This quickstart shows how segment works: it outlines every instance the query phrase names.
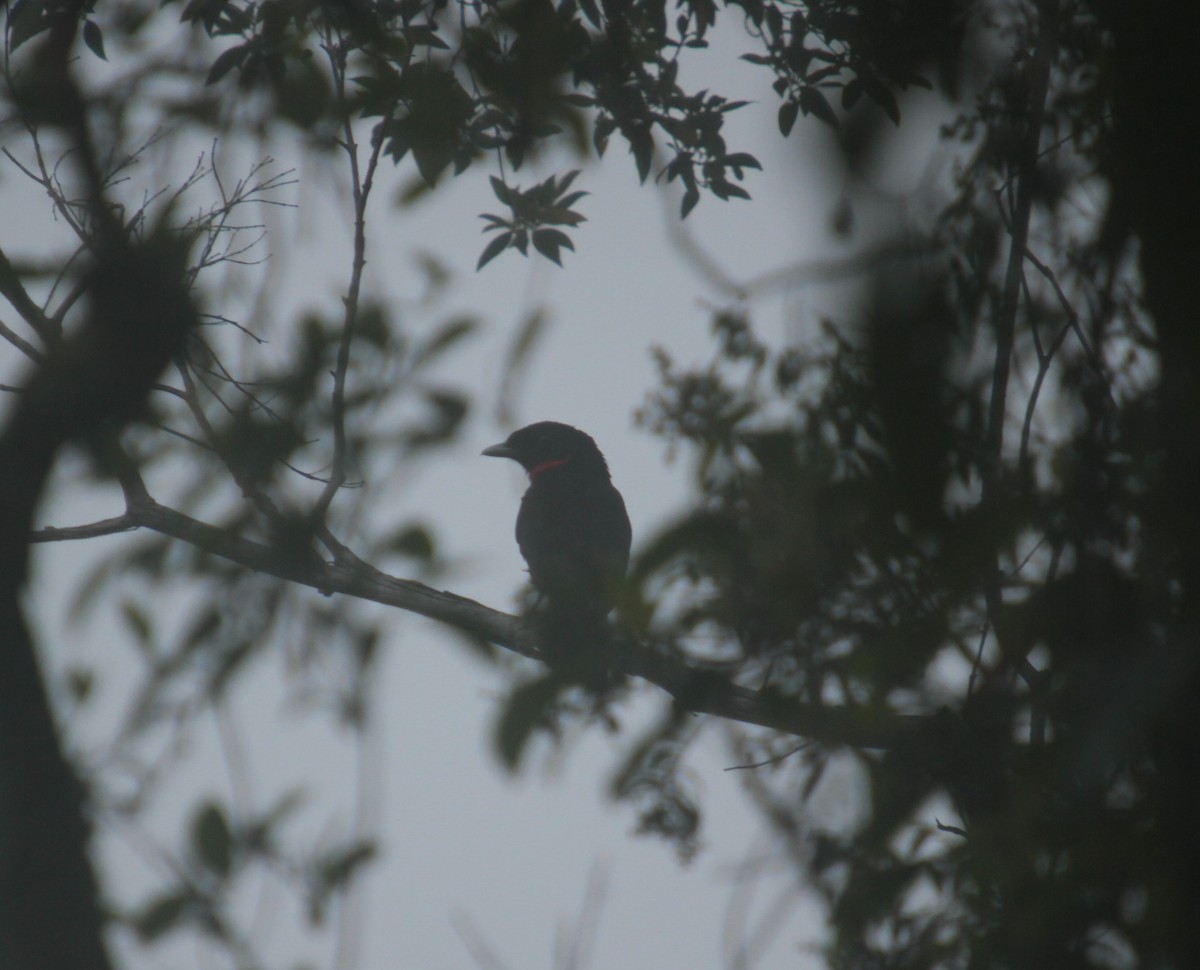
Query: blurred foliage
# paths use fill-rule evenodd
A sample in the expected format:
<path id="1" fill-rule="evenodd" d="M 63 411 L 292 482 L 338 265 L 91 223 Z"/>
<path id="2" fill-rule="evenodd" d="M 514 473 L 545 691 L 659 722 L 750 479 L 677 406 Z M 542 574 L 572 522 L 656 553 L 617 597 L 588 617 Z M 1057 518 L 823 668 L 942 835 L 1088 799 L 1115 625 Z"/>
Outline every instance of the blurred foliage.
<path id="1" fill-rule="evenodd" d="M 442 367 L 477 328 L 469 317 L 416 322 L 359 297 L 366 201 L 380 161 L 413 166 L 425 189 L 484 164 L 505 215 L 487 214 L 479 270 L 509 248 L 559 262 L 583 219 L 574 169 L 522 189 L 511 178 L 529 159 L 565 148 L 579 159 L 623 140 L 639 178 L 679 182 L 683 218 L 706 196 L 745 200 L 757 159 L 725 141 L 724 118 L 743 103 L 680 83 L 689 50 L 704 49 L 719 19 L 747 32 L 745 60 L 769 73 L 784 137 L 808 114 L 837 129 L 847 190 L 835 229 L 854 238 L 853 211 L 873 194 L 864 173 L 907 163 L 889 138 L 920 90 L 946 113 L 940 136 L 954 163 L 907 228 L 923 245 L 866 266 L 856 320 L 822 323 L 819 338 L 795 346 L 762 337 L 752 299 L 714 312 L 711 360 L 684 367 L 664 353 L 640 422 L 695 464 L 695 507 L 641 547 L 623 607 L 625 628 L 651 649 L 766 697 L 781 724 L 802 704 L 852 712 L 858 722 L 910 725 L 877 750 L 756 727 L 733 734 L 753 796 L 801 879 L 821 895 L 832 923 L 827 961 L 841 968 L 1199 967 L 1200 649 L 1200 336 L 1194 240 L 1199 162 L 1186 136 L 1200 105 L 1193 74 L 1196 5 L 1085 0 L 895 2 L 648 0 L 395 0 L 206 0 L 113 6 L 18 0 L 4 7 L 5 157 L 50 198 L 73 251 L 55 267 L 0 260 L 0 292 L 34 335 L 2 334 L 34 366 L 75 322 L 83 275 L 102 228 L 115 223 L 136 241 L 161 217 L 196 244 L 187 279 L 210 309 L 121 453 L 95 447 L 93 470 L 122 481 L 187 468 L 171 504 L 268 547 L 293 571 L 322 558 L 353 564 L 333 532 L 355 535 L 357 556 L 433 575 L 442 564 L 433 525 L 407 510 L 363 529 L 353 490 L 400 460 L 418 464 L 454 442 L 475 404 Z M 123 622 L 143 664 L 114 756 L 88 779 L 101 821 L 139 817 L 195 719 L 215 706 L 271 642 L 289 642 L 296 697 L 356 731 L 364 727 L 381 628 L 378 616 L 160 538 L 139 536 L 103 560 L 78 595 L 79 616 L 117 588 Z M 127 186 L 134 164 L 161 136 L 137 139 L 147 120 L 230 137 L 292 127 L 320 151 L 345 153 L 359 231 L 342 318 L 310 314 L 272 345 L 228 314 L 217 270 L 255 261 L 260 237 L 239 215 L 247 205 L 277 204 L 292 175 L 265 161 L 231 183 L 212 150 L 169 192 Z M 295 888 L 314 927 L 375 854 L 371 840 L 352 833 L 317 850 L 287 843 L 297 796 L 256 815 L 208 797 L 195 808 L 159 890 L 113 914 L 146 943 L 186 929 L 218 942 L 238 965 L 266 965 L 248 942 L 237 903 L 240 881 L 260 866 Z M 639 830 L 672 839 L 686 858 L 703 845 L 703 805 L 687 771 L 700 720 L 674 704 L 626 750 L 610 791 L 640 807 Z M 613 695 L 582 699 L 548 676 L 516 687 L 497 731 L 497 757 L 515 767 L 534 732 L 572 721 L 622 729 Z M 852 766 L 865 781 L 843 820 L 814 815 L 831 765 Z M 104 670 L 70 670 L 71 704 L 89 704 Z M 54 73 L 50 51 L 65 38 L 80 60 L 78 83 Z M 534 313 L 511 351 L 518 372 L 542 324 Z M 149 37 L 177 41 L 171 64 L 144 54 Z M 91 161 L 94 186 L 81 188 L 61 158 Z M 190 592 L 188 615 L 152 608 L 149 591 L 167 605 Z M 444 297 L 448 275 L 427 262 L 431 293 Z M 93 80 L 119 63 L 122 83 Z"/>
<path id="2" fill-rule="evenodd" d="M 741 307 L 715 314 L 712 362 L 685 368 L 661 354 L 661 385 L 642 410 L 642 424 L 695 458 L 698 507 L 646 547 L 635 574 L 655 628 L 696 664 L 718 657 L 735 678 L 801 704 L 836 704 L 868 720 L 912 714 L 914 727 L 884 750 L 854 753 L 869 788 L 867 812 L 847 833 L 812 815 L 809 802 L 836 744 L 792 748 L 770 731 L 744 735 L 745 757 L 770 776 L 755 783 L 760 804 L 827 903 L 835 933 L 826 954 L 834 967 L 1190 967 L 1200 958 L 1189 926 L 1197 914 L 1200 856 L 1193 828 L 1200 750 L 1200 647 L 1194 609 L 1200 581 L 1190 543 L 1198 513 L 1182 489 L 1196 486 L 1200 446 L 1195 438 L 1197 354 L 1164 361 L 1160 332 L 1195 327 L 1196 283 L 1172 251 L 1157 265 L 1143 247 L 1161 219 L 1181 247 L 1184 218 L 1164 214 L 1197 211 L 1195 192 L 1112 164 L 1128 154 L 1149 165 L 1133 100 L 1145 96 L 1110 50 L 1154 57 L 1120 33 L 1142 17 L 1111 17 L 1107 6 L 1042 4 L 998 8 L 988 28 L 953 17 L 882 54 L 871 37 L 906 5 L 858 9 L 861 35 L 849 45 L 901 85 L 912 69 L 963 79 L 966 59 L 986 40 L 1020 52 L 972 91 L 946 84 L 947 97 L 962 97 L 943 137 L 964 147 L 921 256 L 882 259 L 867 276 L 861 321 L 824 325 L 823 339 L 808 347 L 768 346 Z M 848 173 L 880 167 L 878 130 L 844 140 Z M 1135 190 L 1150 208 L 1143 214 L 1081 204 L 1086 197 L 1120 199 Z M 757 63 L 786 63 L 787 46 L 778 44 Z M 1196 154 L 1173 143 L 1166 167 Z M 793 31 L 816 19 L 811 9 L 794 13 Z M 861 124 L 846 88 L 847 127 Z M 1163 286 L 1155 298 L 1143 282 L 1155 273 Z"/>

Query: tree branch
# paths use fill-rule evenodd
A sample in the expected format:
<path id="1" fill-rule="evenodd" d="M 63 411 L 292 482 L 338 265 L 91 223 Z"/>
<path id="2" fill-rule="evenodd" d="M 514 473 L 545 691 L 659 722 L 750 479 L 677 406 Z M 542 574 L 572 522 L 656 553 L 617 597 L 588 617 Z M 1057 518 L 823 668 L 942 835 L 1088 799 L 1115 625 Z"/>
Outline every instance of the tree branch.
<path id="1" fill-rule="evenodd" d="M 348 158 L 354 211 L 353 238 L 353 255 L 350 279 L 344 301 L 344 314 L 334 373 L 334 384 L 331 400 L 331 415 L 334 438 L 334 451 L 330 476 L 313 509 L 312 520 L 321 536 L 325 535 L 324 527 L 328 510 L 336 493 L 346 482 L 347 444 L 345 421 L 345 390 L 351 350 L 358 322 L 362 276 L 366 265 L 366 212 L 383 143 L 381 138 L 373 137 L 364 173 L 360 167 L 358 148 L 352 122 L 352 115 L 345 103 L 345 51 L 331 29 L 326 28 L 324 45 L 334 79 L 336 97 L 344 115 L 342 146 Z M 328 546 L 334 556 L 340 558 L 345 547 L 338 543 Z"/>
<path id="2" fill-rule="evenodd" d="M 0 249 L 0 294 L 6 298 L 22 318 L 39 336 L 47 346 L 53 345 L 59 335 L 59 329 L 56 325 L 31 298 L 23 285 L 17 272 L 2 249 Z"/>
<path id="3" fill-rule="evenodd" d="M 314 557 L 304 559 L 261 542 L 251 540 L 162 505 L 145 495 L 134 498 L 126 515 L 80 527 L 38 530 L 35 541 L 81 538 L 140 526 L 187 543 L 205 552 L 265 574 L 312 588 L 326 595 L 337 593 L 411 612 L 446 624 L 467 634 L 532 659 L 542 659 L 518 616 L 506 614 L 454 593 L 436 590 L 419 582 L 390 576 L 359 560 L 327 562 Z M 927 718 L 804 703 L 771 691 L 755 691 L 733 683 L 712 671 L 700 670 L 627 639 L 617 638 L 610 649 L 613 670 L 657 685 L 687 711 L 765 727 L 831 745 L 861 748 L 889 748 L 907 737 Z"/>
<path id="4" fill-rule="evenodd" d="M 1038 0 L 1038 41 L 1027 71 L 1026 127 L 1014 166 L 1016 197 L 1010 228 L 1010 244 L 1001 304 L 996 321 L 996 347 L 983 460 L 981 505 L 988 510 L 995 510 L 1004 492 L 1003 438 L 1007 415 L 1007 395 L 1014 345 L 1016 322 L 1023 279 L 1036 172 L 1051 67 L 1057 36 L 1056 9 L 1052 0 Z M 1003 614 L 1000 567 L 996 562 L 992 578 L 985 584 L 985 597 L 988 619 L 1002 653 L 1030 686 L 1035 686 L 1039 676 L 1021 648 L 1007 635 L 1008 625 Z"/>
<path id="5" fill-rule="evenodd" d="M 29 538 L 31 543 L 40 543 L 88 539 L 130 531 L 138 527 L 138 523 L 127 513 L 122 515 L 82 525 L 69 527 L 47 527 L 34 531 Z"/>

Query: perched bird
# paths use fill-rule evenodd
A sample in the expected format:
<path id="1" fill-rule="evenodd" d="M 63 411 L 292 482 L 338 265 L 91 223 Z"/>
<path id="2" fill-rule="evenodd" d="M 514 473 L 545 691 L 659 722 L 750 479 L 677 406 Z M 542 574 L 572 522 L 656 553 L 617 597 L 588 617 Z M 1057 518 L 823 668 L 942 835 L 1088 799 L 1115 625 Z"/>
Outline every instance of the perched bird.
<path id="1" fill-rule="evenodd" d="M 607 641 L 607 615 L 611 610 L 628 563 L 632 531 L 622 497 L 612 483 L 606 461 L 590 435 L 565 424 L 547 421 L 533 424 L 513 432 L 506 441 L 483 450 L 485 456 L 510 458 L 521 464 L 530 478 L 516 521 L 516 540 L 529 569 L 531 583 L 540 596 L 533 610 L 541 648 L 553 662 L 595 651 Z"/>

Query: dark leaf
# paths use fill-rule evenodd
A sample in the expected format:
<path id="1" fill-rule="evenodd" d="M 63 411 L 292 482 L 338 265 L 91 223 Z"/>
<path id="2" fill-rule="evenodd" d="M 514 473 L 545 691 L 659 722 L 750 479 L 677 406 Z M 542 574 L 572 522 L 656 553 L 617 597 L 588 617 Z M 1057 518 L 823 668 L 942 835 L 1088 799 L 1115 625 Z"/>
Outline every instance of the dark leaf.
<path id="1" fill-rule="evenodd" d="M 325 855 L 320 861 L 319 868 L 321 881 L 325 887 L 331 889 L 344 886 L 358 869 L 373 859 L 377 854 L 377 848 L 374 843 L 368 840 L 363 840 L 338 849 Z"/>
<path id="2" fill-rule="evenodd" d="M 198 812 L 193 821 L 191 833 L 191 850 L 197 861 L 214 874 L 223 877 L 229 874 L 233 855 L 233 842 L 231 832 L 223 810 L 214 803 L 208 803 Z"/>
<path id="3" fill-rule="evenodd" d="M 581 170 L 576 169 L 565 173 L 560 179 L 556 180 L 552 178 L 550 181 L 555 187 L 556 194 L 561 195 L 566 192 L 578 176 Z M 587 193 L 578 193 L 579 197 Z M 569 201 L 562 204 L 570 205 Z"/>
<path id="4" fill-rule="evenodd" d="M 842 90 L 841 101 L 843 109 L 847 111 L 851 110 L 858 102 L 863 92 L 862 82 L 857 78 L 854 78 L 845 84 Z"/>
<path id="5" fill-rule="evenodd" d="M 721 161 L 724 166 L 735 168 L 747 168 L 761 170 L 762 166 L 754 156 L 747 153 L 734 153 L 723 157 Z"/>
<path id="6" fill-rule="evenodd" d="M 490 243 L 484 249 L 477 263 L 477 271 L 481 269 L 511 244 L 514 235 L 512 231 L 502 233 L 492 239 Z"/>
<path id="7" fill-rule="evenodd" d="M 882 108 L 895 125 L 900 125 L 900 109 L 894 93 L 885 82 L 873 74 L 864 73 L 859 76 L 865 94 Z"/>
<path id="8" fill-rule="evenodd" d="M 411 525 L 404 528 L 389 541 L 386 546 L 387 550 L 407 558 L 415 559 L 426 563 L 433 558 L 435 547 L 434 541 L 430 533 L 423 525 Z"/>
<path id="9" fill-rule="evenodd" d="M 805 114 L 811 114 L 835 128 L 839 127 L 839 122 L 836 115 L 825 96 L 820 90 L 814 87 L 807 87 L 801 90 L 799 98 L 799 105 Z"/>
<path id="10" fill-rule="evenodd" d="M 122 602 L 121 607 L 122 617 L 133 633 L 139 646 L 143 651 L 147 651 L 153 638 L 153 632 L 151 622 L 142 609 L 131 601 L 127 600 Z"/>
<path id="11" fill-rule="evenodd" d="M 648 129 L 636 129 L 630 139 L 630 149 L 634 156 L 640 182 L 645 182 L 651 170 L 654 149 L 653 140 Z"/>
<path id="12" fill-rule="evenodd" d="M 506 205 L 512 206 L 514 198 L 514 191 L 504 182 L 496 176 L 490 176 L 489 178 L 494 193 L 497 199 Z"/>
<path id="13" fill-rule="evenodd" d="M 598 5 L 595 0 L 579 0 L 579 8 L 589 22 L 596 28 L 602 28 L 603 22 Z"/>
<path id="14" fill-rule="evenodd" d="M 132 921 L 134 930 L 141 941 L 150 942 L 159 938 L 179 924 L 191 900 L 190 895 L 183 891 L 177 891 L 160 896 L 144 908 Z"/>
<path id="15" fill-rule="evenodd" d="M 206 75 L 205 84 L 210 85 L 214 84 L 236 67 L 240 67 L 251 51 L 250 45 L 243 44 L 228 49 L 221 53 L 214 62 Z"/>
<path id="16" fill-rule="evenodd" d="M 561 231 L 553 229 L 541 229 L 533 231 L 532 240 L 535 249 L 548 259 L 561 266 L 559 251 L 561 247 L 574 251 L 574 247 L 569 237 Z"/>
<path id="17" fill-rule="evenodd" d="M 554 201 L 557 208 L 569 208 L 590 193 L 584 191 L 577 191 L 565 195 Z"/>
<path id="18" fill-rule="evenodd" d="M 586 221 L 586 217 L 579 213 L 566 208 L 556 206 L 543 211 L 539 221 L 544 225 L 569 225 L 574 226 Z"/>
<path id="19" fill-rule="evenodd" d="M 90 695 L 95 684 L 95 677 L 91 670 L 76 667 L 69 670 L 67 676 L 67 686 L 73 700 L 77 703 L 83 703 Z"/>
<path id="20" fill-rule="evenodd" d="M 788 101 L 780 106 L 778 113 L 778 126 L 781 133 L 785 138 L 789 135 L 797 119 L 800 107 L 798 103 L 793 101 Z"/>
<path id="21" fill-rule="evenodd" d="M 49 28 L 50 18 L 46 3 L 42 0 L 18 0 L 9 10 L 7 21 L 10 51 L 14 51 L 24 43 Z"/>
<path id="22" fill-rule="evenodd" d="M 535 730 L 550 724 L 563 681 L 551 674 L 546 674 L 518 686 L 509 697 L 496 730 L 494 740 L 497 752 L 504 767 L 510 771 L 515 771 Z"/>
<path id="23" fill-rule="evenodd" d="M 681 219 L 686 218 L 699 202 L 700 198 L 700 193 L 695 185 L 690 185 L 684 193 L 681 203 Z"/>
<path id="24" fill-rule="evenodd" d="M 102 60 L 107 60 L 105 53 L 102 34 L 100 29 L 94 21 L 89 20 L 85 20 L 83 25 L 82 32 L 83 39 L 85 43 L 92 52 Z"/>

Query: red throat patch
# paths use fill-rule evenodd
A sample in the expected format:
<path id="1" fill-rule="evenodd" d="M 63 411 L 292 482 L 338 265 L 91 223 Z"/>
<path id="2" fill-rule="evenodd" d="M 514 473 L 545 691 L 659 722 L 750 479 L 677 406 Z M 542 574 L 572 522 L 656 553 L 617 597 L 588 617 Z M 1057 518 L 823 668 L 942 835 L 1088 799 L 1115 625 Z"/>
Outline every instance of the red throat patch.
<path id="1" fill-rule="evenodd" d="M 548 472 L 565 465 L 570 459 L 562 458 L 564 459 L 554 459 L 543 462 L 530 469 L 528 473 L 531 482 L 535 481 L 541 476 Z"/>

